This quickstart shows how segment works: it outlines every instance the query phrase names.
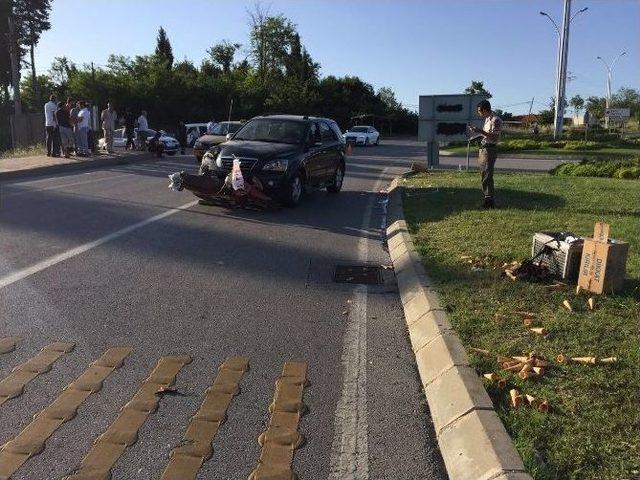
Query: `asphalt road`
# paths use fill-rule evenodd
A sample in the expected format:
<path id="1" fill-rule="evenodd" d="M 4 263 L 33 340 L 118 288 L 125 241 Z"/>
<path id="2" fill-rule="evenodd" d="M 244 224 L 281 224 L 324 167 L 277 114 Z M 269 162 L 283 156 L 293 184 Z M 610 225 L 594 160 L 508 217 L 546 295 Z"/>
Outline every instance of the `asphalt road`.
<path id="1" fill-rule="evenodd" d="M 268 423 L 275 382 L 287 361 L 306 362 L 310 384 L 303 393 L 308 410 L 298 426 L 307 443 L 295 453 L 294 469 L 301 479 L 442 479 L 446 476 L 412 356 L 392 270 L 384 270 L 385 285 L 366 287 L 333 283 L 333 272 L 337 264 L 390 264 L 382 239 L 385 210 L 383 188 L 415 160 L 424 160 L 424 147 L 410 142 L 389 142 L 378 147 L 358 148 L 348 162 L 344 190 L 338 195 L 312 192 L 299 208 L 260 212 L 196 205 L 192 194 L 167 190 L 167 174 L 180 170 L 196 170 L 191 156 L 179 156 L 86 172 L 25 179 L 0 186 L 0 337 L 20 336 L 16 350 L 0 356 L 0 380 L 52 341 L 76 342 L 75 350 L 62 356 L 51 369 L 27 384 L 23 394 L 0 405 L 0 445 L 12 439 L 30 423 L 33 415 L 47 406 L 108 347 L 129 345 L 133 350 L 122 367 L 105 379 L 102 390 L 89 396 L 76 415 L 49 438 L 43 452 L 27 461 L 11 478 L 32 480 L 60 478 L 77 468 L 95 440 L 115 420 L 121 407 L 135 394 L 162 355 L 190 355 L 194 360 L 177 374 L 177 395 L 165 395 L 139 431 L 138 442 L 127 448 L 112 470 L 114 479 L 159 479 L 172 448 L 179 445 L 189 422 L 225 358 L 236 355 L 249 357 L 250 367 L 214 441 L 214 453 L 199 472 L 202 479 L 247 479 L 261 454 L 257 439 Z"/>

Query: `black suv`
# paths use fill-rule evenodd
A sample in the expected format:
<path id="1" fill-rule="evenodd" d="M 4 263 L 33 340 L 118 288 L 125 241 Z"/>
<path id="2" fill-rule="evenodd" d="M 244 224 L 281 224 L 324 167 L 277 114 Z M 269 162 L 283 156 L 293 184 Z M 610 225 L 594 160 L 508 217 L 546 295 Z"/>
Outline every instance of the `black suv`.
<path id="1" fill-rule="evenodd" d="M 325 188 L 332 193 L 337 193 L 341 189 L 345 172 L 345 150 L 340 130 L 336 122 L 330 119 L 304 116 L 280 115 L 254 117 L 236 132 L 230 140 L 209 150 L 214 155 L 205 157 L 200 168 L 201 174 L 214 175 L 221 179 L 225 178 L 231 170 L 235 158 L 239 159 L 243 176 L 249 180 L 257 178 L 262 185 L 266 194 L 281 201 L 289 206 L 296 206 L 300 201 L 305 191 L 314 188 Z"/>

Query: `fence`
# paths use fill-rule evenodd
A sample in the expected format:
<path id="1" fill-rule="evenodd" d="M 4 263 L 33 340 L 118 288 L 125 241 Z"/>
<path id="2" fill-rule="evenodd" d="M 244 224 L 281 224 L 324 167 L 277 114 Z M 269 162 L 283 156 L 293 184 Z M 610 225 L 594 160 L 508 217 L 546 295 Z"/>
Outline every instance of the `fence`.
<path id="1" fill-rule="evenodd" d="M 32 145 L 38 143 L 43 143 L 45 138 L 44 117 L 43 113 L 23 113 L 19 115 L 11 115 L 10 119 L 12 139 L 12 144 L 13 148 Z"/>

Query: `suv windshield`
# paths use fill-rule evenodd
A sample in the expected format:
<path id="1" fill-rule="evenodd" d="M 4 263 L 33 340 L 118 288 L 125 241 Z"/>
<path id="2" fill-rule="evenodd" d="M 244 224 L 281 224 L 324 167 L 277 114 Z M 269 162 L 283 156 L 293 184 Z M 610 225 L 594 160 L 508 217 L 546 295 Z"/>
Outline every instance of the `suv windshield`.
<path id="1" fill-rule="evenodd" d="M 265 142 L 295 144 L 300 144 L 302 141 L 306 125 L 303 121 L 264 118 L 252 120 L 240 129 L 233 140 L 260 141 Z"/>
<path id="2" fill-rule="evenodd" d="M 233 133 L 234 131 L 233 129 L 234 125 L 230 125 L 227 123 L 217 123 L 213 128 L 211 134 L 216 135 L 226 135 L 229 133 Z"/>
<path id="3" fill-rule="evenodd" d="M 348 130 L 349 132 L 360 133 L 364 133 L 368 132 L 368 127 L 353 127 Z"/>

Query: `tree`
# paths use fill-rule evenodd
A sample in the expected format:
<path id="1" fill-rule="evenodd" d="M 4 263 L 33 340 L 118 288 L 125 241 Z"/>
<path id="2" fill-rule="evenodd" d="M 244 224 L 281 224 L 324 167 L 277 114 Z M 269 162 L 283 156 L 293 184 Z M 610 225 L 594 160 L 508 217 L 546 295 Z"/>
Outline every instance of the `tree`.
<path id="1" fill-rule="evenodd" d="M 207 50 L 212 64 L 222 70 L 223 73 L 229 73 L 233 64 L 236 52 L 241 48 L 241 44 L 237 43 L 232 43 L 227 40 L 223 40 L 222 42 L 218 43 Z"/>
<path id="2" fill-rule="evenodd" d="M 54 57 L 54 59 L 49 70 L 49 76 L 53 82 L 59 85 L 63 85 L 66 84 L 69 78 L 73 73 L 77 72 L 77 66 L 65 56 L 61 57 Z"/>
<path id="3" fill-rule="evenodd" d="M 174 59 L 171 45 L 165 30 L 162 26 L 159 29 L 157 39 L 157 43 L 155 51 L 155 56 L 165 63 L 168 70 L 172 68 Z"/>
<path id="4" fill-rule="evenodd" d="M 588 111 L 592 118 L 596 118 L 599 119 L 603 118 L 606 106 L 606 99 L 603 97 L 591 96 L 586 99 L 586 110 Z"/>
<path id="5" fill-rule="evenodd" d="M 577 116 L 584 107 L 585 103 L 584 99 L 578 94 L 574 96 L 569 100 L 569 103 L 572 107 L 574 111 L 575 116 Z"/>
<path id="6" fill-rule="evenodd" d="M 473 80 L 470 86 L 465 89 L 464 92 L 466 94 L 474 94 L 483 95 L 488 98 L 492 98 L 491 93 L 484 88 L 484 81 L 477 81 Z"/>
<path id="7" fill-rule="evenodd" d="M 387 108 L 390 111 L 398 110 L 402 108 L 402 106 L 398 100 L 397 100 L 393 91 L 390 87 L 382 87 L 378 90 L 377 95 L 381 101 Z"/>
<path id="8" fill-rule="evenodd" d="M 35 62 L 35 47 L 39 41 L 42 32 L 50 29 L 51 25 L 48 19 L 51 7 L 50 0 L 13 0 L 13 16 L 15 24 L 17 40 L 20 48 L 18 50 L 22 61 L 30 66 L 36 99 L 40 104 L 40 90 L 36 75 Z M 24 62 L 25 47 L 28 48 L 30 56 L 30 62 Z"/>
<path id="9" fill-rule="evenodd" d="M 539 111 L 537 116 L 540 124 L 543 125 L 550 125 L 554 123 L 554 117 L 555 119 L 554 110 L 552 109 L 547 109 Z"/>

